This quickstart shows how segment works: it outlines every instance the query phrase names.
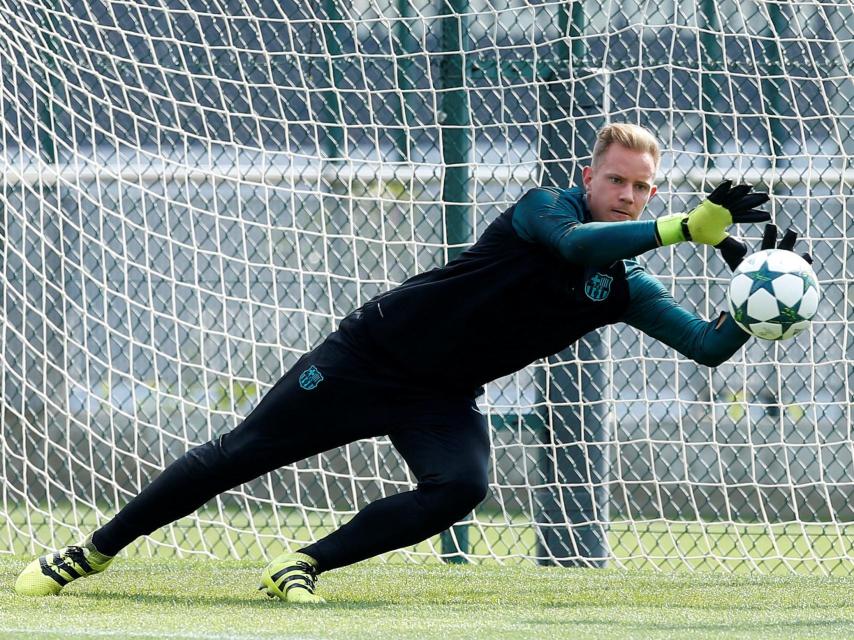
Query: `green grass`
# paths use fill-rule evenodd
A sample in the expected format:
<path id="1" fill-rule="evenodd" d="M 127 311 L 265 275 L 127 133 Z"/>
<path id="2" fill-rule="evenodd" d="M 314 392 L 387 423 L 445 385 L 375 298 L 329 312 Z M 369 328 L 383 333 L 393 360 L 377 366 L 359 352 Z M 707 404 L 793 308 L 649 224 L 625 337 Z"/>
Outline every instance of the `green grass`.
<path id="1" fill-rule="evenodd" d="M 268 599 L 255 590 L 261 564 L 232 561 L 122 558 L 105 574 L 71 584 L 59 597 L 23 598 L 11 592 L 15 575 L 26 564 L 23 557 L 0 556 L 0 638 L 204 638 L 322 638 L 356 640 L 478 638 L 531 640 L 545 638 L 785 638 L 854 638 L 854 578 L 791 576 L 735 576 L 718 573 L 663 574 L 640 571 L 541 568 L 530 565 L 469 565 L 365 563 L 321 575 L 320 591 L 330 602 L 319 608 L 295 606 Z"/>

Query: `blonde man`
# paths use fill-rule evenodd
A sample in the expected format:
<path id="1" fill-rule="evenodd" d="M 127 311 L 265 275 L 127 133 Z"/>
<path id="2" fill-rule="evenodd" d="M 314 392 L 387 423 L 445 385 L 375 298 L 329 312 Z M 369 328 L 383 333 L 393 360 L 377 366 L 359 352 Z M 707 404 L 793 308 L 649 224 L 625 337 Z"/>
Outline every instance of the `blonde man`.
<path id="1" fill-rule="evenodd" d="M 339 328 L 284 375 L 238 427 L 180 457 L 104 526 L 79 544 L 36 559 L 19 576 L 15 590 L 27 595 L 57 594 L 69 581 L 105 570 L 118 552 L 133 540 L 190 513 L 220 493 L 277 468 L 359 439 L 387 434 L 417 477 L 418 488 L 373 502 L 335 532 L 295 553 L 278 556 L 262 573 L 263 590 L 288 602 L 324 602 L 315 592 L 317 574 L 419 542 L 451 526 L 486 497 L 490 440 L 485 419 L 474 405 L 483 384 L 566 348 L 594 328 L 625 321 L 697 362 L 713 367 L 729 358 L 748 338 L 726 314 L 710 323 L 679 307 L 661 284 L 631 259 L 641 253 L 683 241 L 730 247 L 736 260 L 745 252 L 738 241 L 728 240 L 727 227 L 733 223 L 768 220 L 768 214 L 755 209 L 769 199 L 745 186 L 721 185 L 693 211 L 640 222 L 639 217 L 656 192 L 655 177 L 660 155 L 658 144 L 649 131 L 633 125 L 613 124 L 599 131 L 591 165 L 583 170 L 583 185 L 572 189 L 534 188 L 495 220 L 472 247 L 446 265 L 414 277 L 363 305 L 343 320 Z"/>

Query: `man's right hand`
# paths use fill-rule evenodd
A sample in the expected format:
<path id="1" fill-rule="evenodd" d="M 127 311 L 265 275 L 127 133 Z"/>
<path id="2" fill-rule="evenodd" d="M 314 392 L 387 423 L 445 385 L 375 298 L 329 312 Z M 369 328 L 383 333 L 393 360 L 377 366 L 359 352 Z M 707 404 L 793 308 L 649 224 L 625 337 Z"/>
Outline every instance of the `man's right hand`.
<path id="1" fill-rule="evenodd" d="M 656 232 L 660 247 L 686 241 L 718 246 L 730 236 L 725 229 L 733 223 L 762 222 L 770 220 L 770 213 L 755 208 L 767 202 L 771 198 L 765 193 L 751 193 L 752 187 L 744 184 L 732 187 L 732 182 L 728 180 L 719 185 L 702 203 L 688 214 L 673 214 L 656 219 Z"/>

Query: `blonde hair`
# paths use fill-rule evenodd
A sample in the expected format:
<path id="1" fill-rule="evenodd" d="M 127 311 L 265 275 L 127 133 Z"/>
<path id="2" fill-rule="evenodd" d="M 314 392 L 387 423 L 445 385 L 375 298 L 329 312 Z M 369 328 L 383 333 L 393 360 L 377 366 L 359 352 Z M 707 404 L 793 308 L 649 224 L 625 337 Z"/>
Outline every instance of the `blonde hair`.
<path id="1" fill-rule="evenodd" d="M 592 155 L 592 165 L 597 165 L 599 161 L 611 144 L 616 143 L 634 151 L 645 152 L 651 155 L 657 169 L 659 164 L 661 154 L 658 141 L 650 131 L 643 127 L 627 123 L 613 123 L 605 126 L 598 131 Z"/>

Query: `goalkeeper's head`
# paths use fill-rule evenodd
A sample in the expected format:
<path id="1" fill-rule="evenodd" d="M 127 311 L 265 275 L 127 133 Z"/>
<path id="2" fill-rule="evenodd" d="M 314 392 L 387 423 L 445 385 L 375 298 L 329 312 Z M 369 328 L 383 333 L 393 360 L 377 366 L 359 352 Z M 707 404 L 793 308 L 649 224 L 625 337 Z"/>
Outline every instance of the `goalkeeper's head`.
<path id="1" fill-rule="evenodd" d="M 583 168 L 583 185 L 586 191 L 587 202 L 593 221 L 604 222 L 636 220 L 641 214 L 648 201 L 656 192 L 654 181 L 660 158 L 659 143 L 650 131 L 637 125 L 615 122 L 604 127 L 598 133 L 592 156 L 592 165 Z"/>

